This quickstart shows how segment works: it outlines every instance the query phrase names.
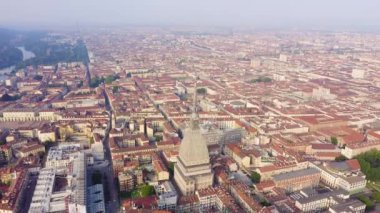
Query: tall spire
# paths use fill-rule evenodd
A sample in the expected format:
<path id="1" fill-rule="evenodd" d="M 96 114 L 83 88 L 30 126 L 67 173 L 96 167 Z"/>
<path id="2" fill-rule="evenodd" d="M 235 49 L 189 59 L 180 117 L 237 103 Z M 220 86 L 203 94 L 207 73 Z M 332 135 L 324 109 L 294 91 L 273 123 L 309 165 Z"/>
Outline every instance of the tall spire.
<path id="1" fill-rule="evenodd" d="M 197 82 L 198 78 L 196 76 L 195 86 L 194 84 L 194 89 L 193 106 L 193 110 L 190 123 L 191 124 L 191 128 L 194 129 L 195 129 L 199 128 L 199 124 L 197 110 Z"/>
<path id="2" fill-rule="evenodd" d="M 207 146 L 207 142 L 201 132 L 199 125 L 199 119 L 197 113 L 196 107 L 197 103 L 197 82 L 195 82 L 194 92 L 193 107 L 192 115 L 190 119 L 190 123 L 184 131 L 184 137 L 182 140 L 179 150 L 179 157 L 174 169 L 174 179 L 182 194 L 183 195 L 189 195 L 194 194 L 198 190 L 209 187 L 213 185 L 213 174 L 211 170 L 210 158 Z"/>

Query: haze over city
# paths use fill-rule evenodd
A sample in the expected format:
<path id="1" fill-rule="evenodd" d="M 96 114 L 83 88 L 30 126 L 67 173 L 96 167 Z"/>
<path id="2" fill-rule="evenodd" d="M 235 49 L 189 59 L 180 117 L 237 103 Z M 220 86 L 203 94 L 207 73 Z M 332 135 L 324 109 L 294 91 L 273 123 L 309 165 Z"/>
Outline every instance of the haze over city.
<path id="1" fill-rule="evenodd" d="M 364 0 L 360 1 L 354 0 L 321 0 L 315 1 L 293 0 L 286 1 L 276 0 L 259 1 L 255 0 L 210 0 L 206 1 L 198 0 L 188 1 L 166 0 L 162 1 L 146 0 L 135 1 L 115 0 L 106 1 L 82 0 L 51 1 L 51 0 L 17 1 L 0 0 L 0 26 L 13 26 L 29 28 L 38 27 L 70 27 L 78 25 L 82 26 L 111 25 L 178 25 L 205 26 L 250 27 L 266 28 L 295 27 L 307 28 L 316 27 L 329 29 L 340 28 L 348 29 L 352 28 L 357 29 L 378 29 L 380 21 L 380 14 L 376 11 L 380 6 L 380 2 L 373 0 Z"/>
<path id="2" fill-rule="evenodd" d="M 367 0 L 227 0 L 106 0 L 0 0 L 0 213 L 182 213 L 186 212 L 235 213 L 317 213 L 351 213 L 380 212 L 380 22 L 380 2 Z"/>

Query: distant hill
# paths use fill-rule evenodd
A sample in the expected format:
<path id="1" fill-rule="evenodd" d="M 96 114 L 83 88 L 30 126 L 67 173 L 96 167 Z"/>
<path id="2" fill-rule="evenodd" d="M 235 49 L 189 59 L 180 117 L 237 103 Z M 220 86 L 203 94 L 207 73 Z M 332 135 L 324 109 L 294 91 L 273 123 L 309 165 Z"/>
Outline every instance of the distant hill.
<path id="1" fill-rule="evenodd" d="M 0 69 L 8 67 L 16 64 L 22 61 L 23 57 L 21 51 L 14 46 L 14 41 L 17 37 L 17 33 L 14 31 L 9 30 L 5 29 L 0 29 Z"/>
<path id="2" fill-rule="evenodd" d="M 10 41 L 16 37 L 17 36 L 17 32 L 15 31 L 5 29 L 1 28 L 0 29 L 0 46 L 6 45 L 10 43 Z"/>
<path id="3" fill-rule="evenodd" d="M 85 63 L 89 61 L 87 49 L 83 41 L 78 40 L 76 44 L 64 43 L 56 43 L 54 38 L 44 39 L 50 36 L 46 32 L 40 31 L 15 31 L 0 28 L 0 69 L 12 66 L 16 66 L 16 69 L 20 69 L 30 65 L 36 66 L 44 64 L 50 64 L 52 65 L 61 62 L 68 62 L 81 61 Z M 36 57 L 23 61 L 22 52 L 17 47 L 21 46 L 25 47 L 25 49 L 34 53 Z"/>

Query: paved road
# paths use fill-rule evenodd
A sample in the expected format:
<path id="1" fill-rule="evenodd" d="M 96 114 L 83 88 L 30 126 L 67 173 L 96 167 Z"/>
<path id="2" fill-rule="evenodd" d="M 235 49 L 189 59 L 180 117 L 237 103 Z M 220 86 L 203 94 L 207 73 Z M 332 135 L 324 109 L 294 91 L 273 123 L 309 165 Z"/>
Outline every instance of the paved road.
<path id="1" fill-rule="evenodd" d="M 244 174 L 242 170 L 238 170 L 238 171 L 233 173 L 234 178 L 240 181 L 241 181 L 249 186 L 253 186 L 251 185 L 253 184 L 250 178 L 245 174 Z"/>
<path id="2" fill-rule="evenodd" d="M 85 82 L 89 87 L 90 85 L 91 79 L 91 75 L 89 67 L 89 66 L 88 62 L 87 64 L 85 64 L 86 73 L 85 74 L 86 82 Z"/>
<path id="3" fill-rule="evenodd" d="M 32 199 L 35 188 L 37 183 L 38 175 L 30 175 L 26 181 L 26 185 L 24 190 L 24 194 L 23 198 L 20 202 L 20 213 L 24 212 L 28 212 Z"/>
<path id="4" fill-rule="evenodd" d="M 109 132 L 111 128 L 112 130 L 112 113 L 111 108 L 109 104 L 109 99 L 106 93 L 104 91 L 104 95 L 106 100 L 106 108 L 109 114 L 109 123 L 107 128 L 106 131 L 105 137 L 102 142 L 103 142 L 104 151 L 105 156 L 105 160 L 108 160 L 109 164 L 109 166 L 103 167 L 99 169 L 103 174 L 103 176 L 106 179 L 102 180 L 107 182 L 107 186 L 108 192 L 105 191 L 104 193 L 109 193 L 110 199 L 110 201 L 106 203 L 106 211 L 110 213 L 115 213 L 119 212 L 120 208 L 118 193 L 118 190 L 115 183 L 115 178 L 113 174 L 113 170 L 112 159 L 110 151 L 109 142 Z M 83 64 L 85 65 L 86 72 L 85 74 L 86 82 L 85 82 L 89 87 L 91 80 L 91 74 L 88 62 L 87 64 Z"/>
<path id="5" fill-rule="evenodd" d="M 107 208 L 108 212 L 119 212 L 120 208 L 120 206 L 117 186 L 116 188 L 115 178 L 113 174 L 113 165 L 109 144 L 109 132 L 111 128 L 112 130 L 112 112 L 109 105 L 109 101 L 108 97 L 106 93 L 104 93 L 106 100 L 106 108 L 109 113 L 109 123 L 106 131 L 106 135 L 103 141 L 103 143 L 105 154 L 105 160 L 108 160 L 109 164 L 109 166 L 107 167 L 103 167 L 102 171 L 106 178 L 108 185 L 109 192 L 110 198 L 110 202 L 107 203 Z"/>

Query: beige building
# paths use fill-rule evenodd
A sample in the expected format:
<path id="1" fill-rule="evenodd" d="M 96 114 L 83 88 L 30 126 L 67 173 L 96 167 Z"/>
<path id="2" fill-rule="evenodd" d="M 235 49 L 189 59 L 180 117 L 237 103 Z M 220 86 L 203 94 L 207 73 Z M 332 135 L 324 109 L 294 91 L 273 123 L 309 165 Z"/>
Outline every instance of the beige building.
<path id="1" fill-rule="evenodd" d="M 348 144 L 345 148 L 346 149 L 342 149 L 341 154 L 350 159 L 354 158 L 355 156 L 360 154 L 371 150 L 374 149 L 380 150 L 380 142 L 376 140 L 374 140 L 370 141 L 361 143 Z"/>
<path id="2" fill-rule="evenodd" d="M 227 144 L 224 150 L 225 150 L 226 155 L 227 155 L 233 158 L 237 163 L 240 167 L 248 168 L 250 167 L 252 163 L 251 158 L 252 157 L 245 153 L 244 153 L 240 147 L 236 144 Z"/>
<path id="3" fill-rule="evenodd" d="M 36 142 L 30 142 L 32 143 L 27 143 L 27 144 L 23 146 L 19 149 L 16 150 L 16 156 L 19 157 L 28 157 L 30 155 L 38 155 L 40 153 L 44 153 L 45 151 L 45 147 L 42 145 Z"/>
<path id="4" fill-rule="evenodd" d="M 0 112 L 0 121 L 39 121 L 46 120 L 53 121 L 57 120 L 57 117 L 54 111 L 43 111 L 37 112 L 33 111 L 29 111 L 26 109 L 22 110 L 16 109 L 18 110 L 11 110 L 2 112 L 2 116 Z"/>
<path id="5" fill-rule="evenodd" d="M 325 184 L 333 188 L 340 188 L 345 190 L 351 194 L 353 194 L 361 192 L 365 189 L 366 185 L 366 177 L 360 170 L 360 165 L 356 159 L 354 160 L 350 160 L 343 162 L 331 162 L 318 165 L 311 164 L 312 166 L 321 171 L 321 181 Z"/>
<path id="6" fill-rule="evenodd" d="M 321 172 L 318 170 L 314 168 L 306 168 L 308 169 L 304 169 L 287 173 L 278 174 L 273 176 L 273 180 L 276 186 L 277 187 L 285 189 L 287 192 L 291 192 L 299 190 L 306 188 L 312 188 L 318 185 L 320 180 Z"/>
<path id="7" fill-rule="evenodd" d="M 124 192 L 125 191 L 132 191 L 134 189 L 135 185 L 135 179 L 131 173 L 126 172 L 126 173 L 121 172 L 118 174 L 118 178 L 120 189 L 120 191 Z"/>
<path id="8" fill-rule="evenodd" d="M 178 160 L 175 166 L 174 171 L 174 179 L 179 188 L 183 195 L 192 195 L 198 190 L 206 188 L 212 186 L 213 182 L 213 174 L 211 170 L 210 160 L 207 146 L 205 141 L 200 131 L 197 114 L 193 113 L 191 120 L 190 126 L 185 129 L 184 134 L 184 138 L 181 143 Z M 195 94 L 194 101 L 194 107 L 195 109 L 196 98 Z"/>
<path id="9" fill-rule="evenodd" d="M 169 173 L 166 167 L 159 157 L 155 157 L 152 163 L 152 164 L 156 174 L 158 182 L 159 181 L 165 181 L 169 180 Z"/>
<path id="10" fill-rule="evenodd" d="M 37 135 L 38 133 L 38 138 L 41 142 L 45 142 L 50 141 L 55 142 L 56 140 L 56 134 L 54 130 L 38 130 Z"/>

